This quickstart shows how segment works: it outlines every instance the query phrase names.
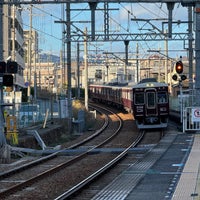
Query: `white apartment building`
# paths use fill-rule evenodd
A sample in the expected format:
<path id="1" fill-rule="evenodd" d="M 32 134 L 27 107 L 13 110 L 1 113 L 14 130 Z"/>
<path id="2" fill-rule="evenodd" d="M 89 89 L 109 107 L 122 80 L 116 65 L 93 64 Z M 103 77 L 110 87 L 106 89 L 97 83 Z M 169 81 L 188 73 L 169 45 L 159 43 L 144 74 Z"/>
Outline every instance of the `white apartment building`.
<path id="1" fill-rule="evenodd" d="M 23 57 L 24 56 L 23 43 L 24 45 L 23 33 L 23 29 L 21 13 L 21 8 L 19 4 L 18 6 L 12 5 L 3 5 L 3 57 L 4 61 L 10 60 L 15 61 L 19 64 L 18 71 L 18 73 L 14 75 L 14 84 L 16 88 L 20 87 L 24 87 L 23 72 L 25 65 Z"/>
<path id="2" fill-rule="evenodd" d="M 18 70 L 17 74 L 13 74 L 14 78 L 13 80 L 14 80 L 13 90 L 9 88 L 8 89 L 3 91 L 3 98 L 5 103 L 7 103 L 20 102 L 20 100 L 15 96 L 18 96 L 16 92 L 20 90 L 20 88 L 21 88 L 25 86 L 24 84 L 23 71 L 25 67 L 24 58 L 23 59 L 24 53 L 23 47 L 24 43 L 23 34 L 23 29 L 21 13 L 22 10 L 20 5 L 16 6 L 14 5 L 3 5 L 3 61 L 7 62 L 8 61 L 14 61 L 18 63 Z"/>

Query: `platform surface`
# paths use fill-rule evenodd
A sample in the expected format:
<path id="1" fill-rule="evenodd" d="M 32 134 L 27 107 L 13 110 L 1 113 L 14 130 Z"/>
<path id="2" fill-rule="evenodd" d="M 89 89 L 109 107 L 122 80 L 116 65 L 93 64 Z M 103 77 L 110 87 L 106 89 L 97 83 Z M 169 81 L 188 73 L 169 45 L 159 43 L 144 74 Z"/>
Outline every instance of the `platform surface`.
<path id="1" fill-rule="evenodd" d="M 181 175 L 180 179 L 177 185 L 176 189 L 172 198 L 172 200 L 191 200 L 189 199 L 195 200 L 200 199 L 200 175 L 199 171 L 200 161 L 200 134 L 195 134 L 194 142 L 189 156 L 182 172 Z"/>

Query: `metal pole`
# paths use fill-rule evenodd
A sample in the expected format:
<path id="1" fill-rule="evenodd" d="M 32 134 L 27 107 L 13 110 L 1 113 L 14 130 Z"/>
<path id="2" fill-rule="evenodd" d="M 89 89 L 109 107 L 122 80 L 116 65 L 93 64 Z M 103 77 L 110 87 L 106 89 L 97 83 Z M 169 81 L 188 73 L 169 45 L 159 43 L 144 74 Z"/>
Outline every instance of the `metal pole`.
<path id="1" fill-rule="evenodd" d="M 0 4 L 0 61 L 3 61 L 3 4 Z"/>
<path id="2" fill-rule="evenodd" d="M 3 4 L 0 4 L 0 61 L 3 61 Z M 0 120 L 1 118 L 0 123 L 0 147 L 4 144 L 5 140 L 4 135 L 2 132 L 3 132 L 3 117 L 4 116 L 0 115 L 1 116 Z M 0 88 L 0 104 L 1 104 L 2 102 L 3 104 L 3 89 L 1 85 Z M 2 110 L 2 106 L 0 105 L 0 112 L 0 113 L 4 112 Z"/>
<path id="3" fill-rule="evenodd" d="M 196 20 L 196 29 L 195 36 L 196 40 L 195 44 L 196 60 L 196 67 L 195 76 L 195 80 L 196 96 L 197 94 L 196 101 L 196 105 L 199 106 L 200 104 L 200 100 L 199 102 L 200 96 L 200 41 L 199 43 L 200 39 L 200 23 L 198 23 L 200 18 L 200 3 L 196 3 L 195 8 L 196 16 L 195 14 Z"/>
<path id="4" fill-rule="evenodd" d="M 125 60 L 125 80 L 128 81 L 128 75 L 127 71 L 128 61 L 128 50 L 129 40 L 125 40 L 124 42 L 125 46 L 125 57 L 126 55 Z"/>
<path id="5" fill-rule="evenodd" d="M 136 72 L 137 75 L 136 80 L 138 84 L 139 80 L 139 47 L 137 42 L 136 47 L 136 66 L 137 74 Z"/>
<path id="6" fill-rule="evenodd" d="M 0 96 L 1 94 L 0 98 L 1 102 L 0 100 L 0 149 L 1 147 L 3 151 L 1 151 L 2 153 L 2 155 L 0 155 L 0 159 L 3 155 L 3 153 L 6 151 L 3 148 L 5 147 L 7 143 L 6 140 L 4 133 L 4 123 L 3 125 L 4 120 L 2 106 L 1 104 L 3 103 L 3 89 L 1 85 L 0 87 Z M 3 61 L 3 4 L 0 4 L 0 61 Z"/>
<path id="7" fill-rule="evenodd" d="M 171 38 L 172 36 L 172 13 L 174 6 L 175 3 L 173 2 L 167 2 L 167 7 L 169 12 L 168 13 L 168 37 Z"/>
<path id="8" fill-rule="evenodd" d="M 189 35 L 188 40 L 189 46 L 188 44 L 189 62 L 189 87 L 190 95 L 192 95 L 193 83 L 193 76 L 192 78 L 193 72 L 193 32 L 192 34 L 193 30 L 193 26 L 192 19 L 193 21 L 192 12 L 192 7 L 188 7 L 188 33 Z"/>
<path id="9" fill-rule="evenodd" d="M 66 73 L 65 58 L 65 33 L 66 35 L 65 28 L 65 24 L 63 24 L 62 27 L 62 45 L 61 58 L 62 72 L 61 71 L 62 75 L 62 79 L 61 84 L 62 84 L 61 88 L 64 89 L 66 82 Z M 61 13 L 63 21 L 64 19 L 65 11 L 65 7 L 63 3 L 62 5 L 62 11 Z"/>
<path id="10" fill-rule="evenodd" d="M 87 111 L 88 109 L 88 63 L 87 56 L 88 58 L 87 51 L 87 27 L 85 30 L 84 48 L 85 56 L 84 55 L 85 63 L 85 107 Z"/>
<path id="11" fill-rule="evenodd" d="M 165 83 L 168 84 L 168 41 L 166 38 L 165 43 L 165 53 L 166 57 L 165 66 Z"/>
<path id="12" fill-rule="evenodd" d="M 91 30 L 92 40 L 95 40 L 95 11 L 97 6 L 97 2 L 88 2 L 91 10 Z"/>
<path id="13" fill-rule="evenodd" d="M 29 71 L 28 76 L 28 82 L 29 82 L 27 90 L 28 102 L 30 102 L 31 88 L 31 67 L 32 55 L 31 57 L 32 51 L 32 5 L 30 5 L 30 24 L 29 37 L 28 52 L 28 67 Z"/>
<path id="14" fill-rule="evenodd" d="M 77 97 L 79 100 L 80 96 L 80 58 L 79 54 L 80 48 L 79 41 L 77 44 Z"/>
<path id="15" fill-rule="evenodd" d="M 182 107 L 180 108 L 180 115 L 181 115 L 181 119 L 180 119 L 180 122 L 182 123 L 183 122 L 183 90 L 182 90 L 182 81 L 181 80 L 179 80 L 179 88 L 180 88 L 180 106 Z M 180 78 L 179 78 L 180 79 Z"/>
<path id="16" fill-rule="evenodd" d="M 67 27 L 67 77 L 68 85 L 67 89 L 68 105 L 68 129 L 71 134 L 72 128 L 72 109 L 71 92 L 71 33 L 70 16 L 70 3 L 67 3 L 66 6 L 66 11 Z"/>

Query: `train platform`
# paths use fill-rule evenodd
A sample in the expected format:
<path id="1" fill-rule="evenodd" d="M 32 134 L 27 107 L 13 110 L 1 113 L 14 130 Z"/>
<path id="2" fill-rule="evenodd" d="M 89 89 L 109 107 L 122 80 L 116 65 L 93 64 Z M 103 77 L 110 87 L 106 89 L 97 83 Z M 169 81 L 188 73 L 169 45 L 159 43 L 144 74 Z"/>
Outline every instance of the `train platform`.
<path id="1" fill-rule="evenodd" d="M 195 200 L 200 199 L 200 153 L 200 134 L 195 134 L 194 139 L 193 145 L 190 153 L 186 163 L 182 172 L 178 183 L 176 187 L 176 189 L 173 195 L 172 200 Z"/>
<path id="2" fill-rule="evenodd" d="M 148 199 L 149 200 L 164 200 L 162 199 L 171 200 L 200 200 L 200 174 L 199 170 L 200 160 L 200 134 L 198 133 L 193 134 L 189 133 L 183 133 L 180 131 L 176 131 L 173 127 L 173 130 L 170 130 L 156 147 L 143 158 L 135 163 L 126 163 L 130 167 L 121 174 L 101 191 L 92 198 L 94 200 L 101 199 L 108 200 L 112 199 L 129 200 L 135 199 L 140 200 Z"/>

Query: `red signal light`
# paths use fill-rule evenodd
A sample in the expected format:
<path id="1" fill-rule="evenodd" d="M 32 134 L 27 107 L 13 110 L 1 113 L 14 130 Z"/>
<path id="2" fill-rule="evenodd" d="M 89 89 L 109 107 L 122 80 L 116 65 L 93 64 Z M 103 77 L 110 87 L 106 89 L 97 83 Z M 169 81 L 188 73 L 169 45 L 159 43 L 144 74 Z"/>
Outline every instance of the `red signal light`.
<path id="1" fill-rule="evenodd" d="M 183 65 L 182 61 L 178 61 L 177 63 L 176 61 L 176 67 L 175 68 L 177 73 L 180 74 L 183 72 Z"/>

